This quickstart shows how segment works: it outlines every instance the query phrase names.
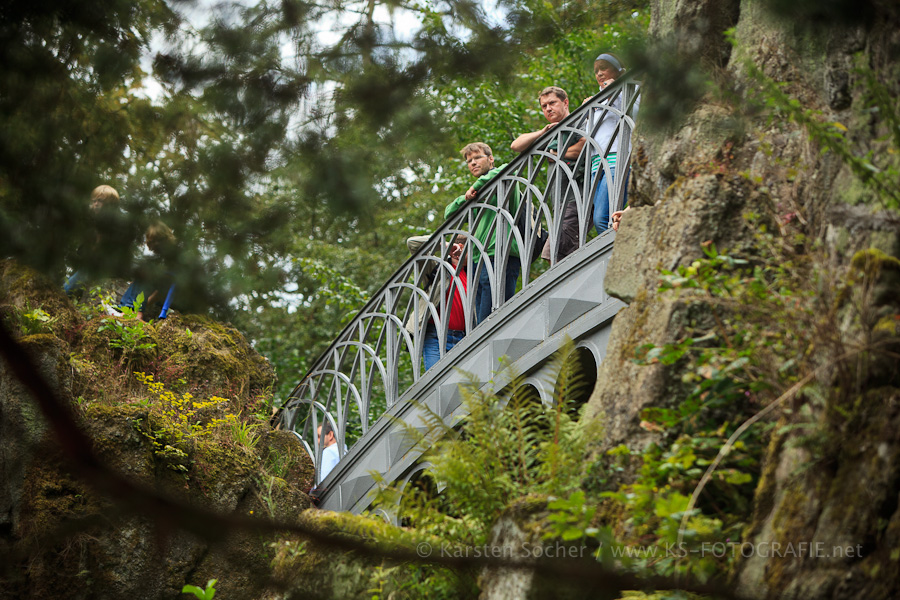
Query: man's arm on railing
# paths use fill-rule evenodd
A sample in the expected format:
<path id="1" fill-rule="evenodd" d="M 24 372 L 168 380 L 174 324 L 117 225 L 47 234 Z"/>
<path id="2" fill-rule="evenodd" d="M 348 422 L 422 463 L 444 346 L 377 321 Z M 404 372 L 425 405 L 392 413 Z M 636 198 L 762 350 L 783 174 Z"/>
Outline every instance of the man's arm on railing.
<path id="1" fill-rule="evenodd" d="M 510 148 L 515 152 L 520 153 L 526 150 L 542 135 L 555 125 L 555 123 L 549 123 L 541 129 L 533 132 L 522 134 L 511 143 Z"/>

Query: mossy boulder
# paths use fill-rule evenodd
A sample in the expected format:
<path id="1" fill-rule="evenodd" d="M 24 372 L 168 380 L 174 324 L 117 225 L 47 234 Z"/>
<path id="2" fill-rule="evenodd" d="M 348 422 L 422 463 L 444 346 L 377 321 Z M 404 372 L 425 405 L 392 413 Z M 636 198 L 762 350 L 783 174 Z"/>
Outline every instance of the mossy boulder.
<path id="1" fill-rule="evenodd" d="M 546 498 L 527 498 L 512 503 L 497 520 L 491 530 L 490 545 L 501 549 L 501 555 L 512 560 L 532 560 L 543 545 L 543 525 L 548 513 Z M 484 570 L 479 579 L 479 587 L 482 591 L 481 597 L 485 600 L 505 600 L 521 598 L 534 598 L 547 596 L 536 595 L 537 589 L 542 587 L 533 572 L 493 568 Z M 566 597 L 557 593 L 562 591 L 557 588 L 552 597 Z"/>
<path id="2" fill-rule="evenodd" d="M 23 465 L 14 522 L 8 523 L 8 533 L 0 536 L 0 543 L 9 558 L 7 571 L 0 574 L 9 596 L 0 593 L 0 598 L 29 597 L 104 598 L 179 598 L 182 585 L 217 578 L 219 593 L 232 597 L 259 597 L 267 587 L 272 535 L 249 532 L 225 536 L 225 540 L 212 543 L 200 537 L 166 529 L 157 519 L 124 511 L 115 499 L 102 497 L 71 474 L 71 466 L 51 434 L 39 429 L 30 453 L 20 454 L 13 462 Z M 297 473 L 303 486 L 308 485 L 311 464 L 300 444 L 281 432 L 271 432 L 271 438 L 257 446 L 261 452 L 219 439 L 193 438 L 174 443 L 184 453 L 181 462 L 172 462 L 157 444 L 164 432 L 152 407 L 128 403 L 117 405 L 90 403 L 83 405 L 79 423 L 94 442 L 95 452 L 100 462 L 137 484 L 202 509 L 218 513 L 268 517 L 291 522 L 312 504 L 301 488 L 267 466 L 281 458 L 282 474 Z M 223 538 L 222 531 L 210 532 L 210 540 Z M 0 448 L 8 451 L 6 435 Z M 286 461 L 296 461 L 302 464 L 285 466 Z"/>
<path id="3" fill-rule="evenodd" d="M 248 398 L 260 395 L 269 391 L 275 380 L 274 370 L 266 358 L 257 353 L 237 329 L 200 315 L 176 315 L 159 323 L 156 328 L 160 361 L 159 370 L 171 377 L 175 375 L 208 387 L 220 390 L 227 396 Z"/>
<path id="4" fill-rule="evenodd" d="M 381 560 L 371 555 L 365 556 L 347 552 L 337 548 L 325 547 L 293 537 L 283 537 L 276 545 L 276 554 L 272 562 L 273 576 L 283 583 L 286 591 L 282 594 L 265 597 L 287 600 L 317 597 L 367 600 L 372 597 L 371 586 L 374 569 L 383 565 Z M 310 530 L 342 540 L 347 540 L 357 543 L 388 537 L 385 530 L 389 527 L 386 523 L 342 513 L 309 510 L 299 515 L 299 523 Z"/>
<path id="5" fill-rule="evenodd" d="M 597 382 L 585 411 L 585 418 L 602 420 L 604 428 L 604 438 L 596 441 L 595 448 L 605 451 L 624 443 L 633 449 L 643 449 L 651 443 L 659 442 L 662 436 L 656 431 L 642 428 L 641 412 L 648 407 L 672 407 L 678 398 L 683 398 L 688 387 L 683 381 L 677 365 L 665 365 L 657 361 L 652 364 L 638 364 L 635 359 L 641 346 L 648 344 L 660 346 L 674 342 L 684 337 L 685 332 L 709 329 L 714 326 L 709 308 L 703 297 L 688 290 L 681 293 L 657 297 L 642 290 L 630 305 L 619 313 L 607 346 L 607 358 L 599 365 Z"/>
<path id="6" fill-rule="evenodd" d="M 84 322 L 80 330 L 79 350 L 89 355 L 106 357 L 112 362 L 116 362 L 135 371 L 148 369 L 156 362 L 160 354 L 156 328 L 153 324 L 144 322 L 131 317 L 106 315 L 94 317 Z"/>
<path id="7" fill-rule="evenodd" d="M 10 371 L 3 360 L 0 364 L 0 546 L 5 542 L 3 532 L 13 532 L 21 530 L 23 507 L 31 496 L 28 488 L 29 464 L 33 457 L 45 455 L 48 432 L 47 425 L 30 392 Z M 61 398 L 70 399 L 71 374 L 67 367 L 65 343 L 50 334 L 35 334 L 20 340 L 20 345 L 29 356 L 44 380 Z"/>
<path id="8" fill-rule="evenodd" d="M 895 433 L 900 425 L 900 388 L 877 388 L 860 395 L 853 411 L 839 410 L 843 417 L 836 421 L 828 405 L 806 416 L 815 420 L 801 429 L 796 426 L 802 417 L 799 413 L 784 416 L 778 430 L 787 432 L 774 438 L 769 447 L 765 469 L 756 493 L 754 516 L 746 534 L 749 546 L 760 551 L 743 553 L 737 564 L 735 579 L 746 593 L 759 598 L 889 598 L 900 588 L 900 575 L 895 567 L 900 556 L 900 510 L 897 503 L 897 489 L 900 478 L 900 444 Z"/>
<path id="9" fill-rule="evenodd" d="M 77 311 L 62 291 L 62 285 L 55 285 L 37 271 L 8 259 L 0 260 L 0 314 L 7 326 L 17 335 L 48 333 L 65 340 L 71 337 L 80 319 Z M 36 313 L 36 309 L 42 311 L 46 316 Z"/>
<path id="10" fill-rule="evenodd" d="M 497 556 L 507 559 L 528 562 L 582 561 L 589 566 L 595 564 L 594 553 L 599 546 L 583 536 L 569 542 L 556 536 L 549 518 L 554 511 L 549 505 L 554 498 L 536 494 L 532 494 L 512 502 L 497 519 L 491 530 L 490 545 Z M 563 600 L 596 597 L 593 583 L 579 581 L 578 578 L 550 576 L 529 571 L 500 568 L 487 568 L 481 572 L 478 583 L 482 600 L 500 600 L 556 598 Z M 607 590 L 611 595 L 614 590 Z"/>
<path id="11" fill-rule="evenodd" d="M 257 452 L 271 472 L 280 474 L 281 478 L 302 490 L 308 490 L 312 487 L 315 473 L 313 464 L 306 450 L 293 433 L 271 429 L 263 434 L 257 445 Z"/>
<path id="12" fill-rule="evenodd" d="M 821 143 L 823 123 L 846 128 L 847 146 L 855 156 L 870 156 L 884 170 L 897 164 L 886 150 L 889 119 L 875 118 L 866 77 L 876 78 L 892 98 L 898 94 L 896 56 L 899 12 L 880 2 L 870 6 L 879 16 L 862 26 L 799 30 L 796 23 L 776 18 L 769 3 L 742 2 L 732 34 L 737 42 L 724 68 L 710 77 L 744 98 L 737 104 L 709 93 L 696 104 L 685 121 L 666 131 L 652 131 L 637 120 L 629 195 L 630 209 L 623 218 L 605 280 L 607 292 L 631 304 L 617 315 L 586 416 L 604 421 L 607 436 L 595 443 L 595 466 L 602 467 L 602 451 L 623 443 L 636 454 L 652 443 L 666 448 L 667 434 L 641 428 L 641 411 L 646 408 L 667 408 L 685 399 L 686 361 L 642 366 L 634 365 L 635 349 L 648 342 L 658 346 L 682 340 L 698 300 L 658 290 L 660 269 L 672 270 L 701 256 L 703 242 L 712 241 L 720 251 L 756 259 L 761 238 L 772 239 L 797 253 L 797 263 L 761 264 L 761 269 L 796 269 L 804 260 L 816 265 L 795 292 L 823 297 L 846 285 L 846 292 L 831 305 L 818 303 L 816 316 L 831 327 L 804 349 L 817 377 L 801 393 L 784 403 L 778 425 L 755 424 L 753 432 L 775 432 L 764 454 L 762 475 L 753 501 L 754 513 L 743 538 L 752 556 L 738 557 L 733 582 L 737 594 L 760 598 L 894 598 L 900 589 L 896 566 L 900 556 L 900 526 L 897 427 L 900 308 L 900 252 L 896 200 L 877 200 L 871 182 Z M 653 2 L 653 31 L 660 36 L 681 34 L 682 45 L 704 38 L 700 29 L 736 4 Z M 761 88 L 748 69 L 748 62 L 800 106 L 778 113 L 781 119 L 763 119 L 741 108 L 775 98 L 773 92 L 754 93 Z M 777 322 L 761 330 L 775 341 L 799 335 L 799 323 Z M 605 478 L 613 491 L 637 476 L 628 466 Z M 636 515 L 612 514 L 606 517 L 614 532 Z M 736 412 L 721 419 L 722 426 L 735 425 Z M 821 544 L 823 555 L 810 556 L 810 544 Z M 708 38 L 712 50 L 721 49 L 721 39 Z M 694 64 L 693 56 L 681 56 L 681 63 Z M 806 3 L 798 11 L 811 10 L 816 3 Z M 799 376 L 777 389 L 783 393 Z M 790 369 L 791 355 L 780 362 Z M 732 505 L 716 508 L 731 513 Z"/>
<path id="13" fill-rule="evenodd" d="M 85 310 L 87 320 L 56 287 L 35 273 L 10 261 L 0 261 L 0 300 L 20 346 L 91 441 L 98 463 L 137 485 L 206 511 L 292 521 L 312 504 L 307 494 L 313 471 L 309 455 L 291 434 L 270 430 L 264 405 L 274 376 L 266 360 L 258 355 L 237 330 L 202 317 L 176 315 L 163 322 L 145 323 Z M 117 498 L 101 495 L 82 482 L 25 386 L 0 363 L 0 552 L 5 559 L 0 567 L 0 599 L 32 597 L 84 599 L 176 598 L 186 583 L 203 584 L 210 578 L 219 578 L 218 590 L 223 597 L 259 597 L 272 586 L 268 576 L 274 535 L 249 532 L 230 535 L 219 530 L 202 537 L 168 528 L 166 518 L 134 513 Z M 146 348 L 115 347 L 122 331 L 103 327 L 113 322 L 141 329 Z M 43 310 L 48 319 L 22 327 L 22 311 Z M 146 372 L 140 382 L 133 372 L 140 368 Z M 158 384 L 154 392 L 146 382 Z"/>

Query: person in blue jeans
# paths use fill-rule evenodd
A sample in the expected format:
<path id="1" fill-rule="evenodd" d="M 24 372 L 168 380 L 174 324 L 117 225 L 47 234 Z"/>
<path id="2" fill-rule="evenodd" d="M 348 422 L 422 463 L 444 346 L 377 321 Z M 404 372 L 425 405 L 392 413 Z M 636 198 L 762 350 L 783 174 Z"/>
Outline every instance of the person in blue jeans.
<path id="1" fill-rule="evenodd" d="M 509 240 L 510 249 L 505 272 L 496 267 L 496 261 L 502 260 L 502 256 L 496 256 L 496 230 L 495 222 L 497 211 L 486 209 L 475 209 L 482 211 L 475 226 L 474 236 L 484 246 L 484 257 L 478 248 L 472 247 L 472 255 L 474 264 L 478 265 L 480 259 L 487 257 L 492 263 L 492 270 L 485 259 L 476 269 L 479 273 L 475 304 L 476 326 L 488 317 L 492 309 L 492 288 L 490 277 L 491 269 L 495 274 L 495 278 L 505 274 L 504 294 L 503 301 L 507 301 L 514 295 L 517 281 L 521 268 L 518 247 L 514 239 Z M 471 173 L 475 176 L 476 180 L 465 194 L 457 198 L 446 207 L 444 217 L 448 218 L 461 209 L 463 205 L 477 197 L 479 190 L 490 182 L 506 165 L 494 167 L 494 159 L 491 149 L 487 144 L 477 142 L 466 145 L 461 152 Z M 508 206 L 504 207 L 510 214 L 516 214 L 519 203 L 519 192 L 517 187 L 512 190 L 512 196 Z M 480 200 L 483 204 L 500 207 L 496 193 L 486 199 Z M 513 235 L 511 230 L 509 233 L 511 239 Z"/>
<path id="2" fill-rule="evenodd" d="M 138 276 L 129 286 L 123 294 L 118 304 L 119 308 L 126 308 L 135 309 L 137 300 L 140 294 L 144 295 L 143 302 L 136 313 L 138 318 L 142 320 L 150 305 L 161 298 L 161 290 L 167 290 L 158 318 L 166 318 L 174 290 L 173 275 L 167 265 L 172 262 L 174 256 L 175 238 L 170 228 L 161 222 L 156 222 L 146 229 L 145 242 L 148 249 L 153 253 L 154 259 L 144 268 L 138 270 Z"/>
<path id="3" fill-rule="evenodd" d="M 449 258 L 455 272 L 453 278 L 448 284 L 446 295 L 448 300 L 447 304 L 450 308 L 448 317 L 445 353 L 450 351 L 466 334 L 466 327 L 464 309 L 464 295 L 467 288 L 466 270 L 459 268 L 459 261 L 464 245 L 462 241 L 456 241 L 451 248 Z M 425 371 L 429 370 L 441 357 L 440 341 L 436 327 L 432 319 L 426 327 L 423 345 L 423 356 Z M 440 285 L 437 280 L 432 285 Z"/>
<path id="4" fill-rule="evenodd" d="M 591 130 L 599 120 L 594 139 L 601 153 L 609 149 L 605 157 L 601 154 L 595 153 L 591 161 L 591 176 L 593 180 L 599 177 L 593 200 L 593 221 L 598 234 L 609 229 L 610 217 L 609 187 L 612 180 L 614 182 L 617 162 L 617 149 L 623 140 L 616 139 L 619 120 L 615 113 L 605 110 L 601 107 L 595 110 L 592 117 Z M 594 75 L 601 90 L 609 86 L 625 72 L 625 68 L 621 60 L 613 54 L 603 53 L 596 58 L 594 65 Z M 622 111 L 624 94 L 620 93 L 606 102 L 610 107 Z M 627 205 L 627 183 L 623 204 Z M 603 165 L 604 161 L 608 169 L 608 177 Z M 637 101 L 633 110 L 637 112 Z"/>

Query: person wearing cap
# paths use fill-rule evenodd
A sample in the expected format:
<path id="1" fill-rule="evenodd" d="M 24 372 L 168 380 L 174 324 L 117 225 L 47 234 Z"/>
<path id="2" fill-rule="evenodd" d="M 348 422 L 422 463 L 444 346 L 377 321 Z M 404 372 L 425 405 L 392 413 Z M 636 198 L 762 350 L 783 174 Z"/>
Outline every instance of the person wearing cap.
<path id="1" fill-rule="evenodd" d="M 539 102 L 543 113 L 548 122 L 546 126 L 538 130 L 520 135 L 511 144 L 511 149 L 520 153 L 525 151 L 545 133 L 567 117 L 570 113 L 568 95 L 563 89 L 556 86 L 548 86 L 539 93 Z M 571 186 L 567 182 L 564 186 L 567 191 L 561 204 L 563 212 L 556 258 L 560 260 L 579 247 L 579 228 L 578 207 L 574 200 Z M 551 141 L 545 149 L 551 153 L 558 154 L 571 171 L 573 180 L 579 185 L 584 180 L 584 162 L 577 159 L 585 143 L 583 135 L 573 132 L 563 138 L 561 151 L 558 138 Z M 549 239 L 543 249 L 541 256 L 547 260 L 551 260 Z"/>
<path id="2" fill-rule="evenodd" d="M 595 131 L 593 139 L 596 144 L 592 150 L 591 165 L 591 180 L 599 179 L 595 185 L 595 191 L 593 199 L 593 221 L 598 234 L 607 230 L 610 225 L 609 185 L 615 177 L 618 150 L 624 141 L 623 136 L 618 136 L 616 131 L 621 131 L 616 113 L 606 109 L 607 106 L 619 111 L 623 110 L 623 93 L 619 93 L 605 101 L 593 112 L 589 126 L 591 131 Z M 594 61 L 594 75 L 601 91 L 613 83 L 626 72 L 622 61 L 612 53 L 601 53 Z M 633 113 L 637 113 L 639 99 L 635 102 Z M 627 204 L 627 191 L 622 204 Z"/>

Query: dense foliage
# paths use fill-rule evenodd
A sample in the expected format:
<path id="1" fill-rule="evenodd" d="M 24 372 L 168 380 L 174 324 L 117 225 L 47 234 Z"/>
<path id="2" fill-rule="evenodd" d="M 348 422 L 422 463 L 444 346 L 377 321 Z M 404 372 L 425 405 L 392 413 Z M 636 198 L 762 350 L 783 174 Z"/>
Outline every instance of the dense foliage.
<path id="1" fill-rule="evenodd" d="M 640 426 L 656 440 L 643 447 L 621 444 L 603 453 L 586 472 L 582 470 L 580 428 L 558 408 L 545 412 L 518 399 L 469 392 L 471 417 L 457 432 L 436 420 L 426 439 L 431 449 L 429 475 L 398 499 L 393 489 L 384 495 L 382 508 L 400 506 L 401 529 L 381 534 L 394 543 L 446 548 L 463 555 L 479 551 L 496 534 L 498 521 L 508 516 L 522 526 L 524 505 L 543 509 L 540 526 L 527 522 L 547 544 L 559 539 L 591 548 L 597 560 L 643 576 L 674 576 L 679 581 L 725 581 L 737 562 L 756 549 L 749 527 L 768 443 L 785 439 L 809 452 L 811 462 L 790 476 L 799 478 L 805 470 L 833 465 L 847 449 L 842 435 L 863 422 L 867 410 L 862 385 L 896 384 L 897 374 L 888 366 L 895 357 L 897 305 L 885 290 L 896 281 L 897 260 L 875 249 L 861 251 L 841 266 L 809 234 L 809 220 L 798 206 L 786 215 L 766 187 L 760 187 L 759 213 L 745 212 L 746 228 L 756 234 L 742 248 L 727 252 L 707 242 L 697 260 L 661 272 L 657 295 L 685 306 L 683 328 L 671 343 L 638 345 L 634 361 L 642 365 L 664 365 L 672 379 L 670 400 L 643 410 Z M 861 144 L 844 125 L 802 105 L 777 84 L 753 71 L 752 110 L 766 110 L 772 121 L 787 129 L 789 120 L 803 127 L 822 149 L 841 158 L 861 184 L 852 200 L 891 212 L 896 206 L 894 173 L 896 105 L 869 69 L 860 69 L 865 82 L 863 110 L 885 114 L 872 147 Z M 466 597 L 484 589 L 471 573 L 403 563 L 375 570 L 373 592 L 381 596 Z M 558 478 L 546 477 L 552 447 L 563 453 L 568 470 Z M 553 415 L 563 416 L 562 437 L 551 440 Z M 784 167 L 793 174 L 810 167 L 801 161 Z M 762 185 L 746 171 L 736 177 L 753 185 Z M 676 592 L 658 597 L 686 597 Z M 760 144 L 767 157 L 772 149 Z"/>
<path id="2" fill-rule="evenodd" d="M 470 415 L 458 428 L 451 428 L 437 415 L 431 415 L 424 433 L 410 426 L 407 434 L 415 437 L 426 451 L 422 460 L 430 466 L 405 487 L 385 486 L 376 499 L 371 513 L 376 520 L 383 511 L 392 514 L 405 527 L 382 531 L 383 540 L 411 547 L 440 548 L 443 554 L 470 555 L 474 549 L 488 547 L 492 542 L 492 526 L 522 498 L 531 494 L 536 507 L 544 507 L 555 497 L 585 499 L 579 488 L 586 466 L 582 460 L 587 444 L 601 433 L 597 422 L 578 419 L 582 408 L 573 403 L 585 384 L 585 375 L 577 370 L 571 343 L 556 353 L 547 377 L 557 389 L 554 407 L 546 407 L 518 377 L 502 390 L 463 386 L 463 397 Z M 478 574 L 424 565 L 409 564 L 375 570 L 371 585 L 385 595 L 400 593 L 405 597 L 464 598 L 478 594 Z M 529 542 L 539 547 L 543 535 L 538 535 Z M 556 530 L 547 527 L 546 537 L 555 537 Z"/>
<path id="3" fill-rule="evenodd" d="M 146 260 L 140 233 L 157 218 L 173 228 L 179 243 L 179 259 L 169 264 L 178 284 L 176 310 L 207 311 L 235 322 L 277 366 L 282 397 L 353 312 L 405 257 L 405 237 L 430 231 L 440 219 L 444 205 L 468 184 L 457 150 L 468 141 L 483 140 L 494 146 L 500 163 L 512 158 L 506 145 L 519 133 L 542 125 L 535 95 L 546 84 L 568 88 L 574 106 L 595 90 L 589 67 L 598 50 L 620 51 L 643 36 L 649 16 L 645 2 L 576 3 L 504 2 L 490 13 L 465 2 L 322 5 L 301 0 L 207 5 L 159 0 L 122 1 L 114 3 L 12 3 L 0 12 L 0 57 L 5 65 L 0 103 L 0 253 L 26 261 L 61 280 L 67 268 L 87 269 L 95 279 L 110 275 L 128 279 Z M 100 182 L 114 185 L 122 197 L 122 211 L 103 220 L 88 210 L 88 192 Z M 410 33 L 394 22 L 418 22 Z"/>
<path id="4" fill-rule="evenodd" d="M 338 161 L 348 161 L 361 151 L 357 146 L 380 149 L 378 156 L 368 156 L 365 161 L 377 183 L 373 189 L 380 196 L 356 214 L 335 214 L 327 199 L 341 196 L 323 196 L 319 202 L 305 203 L 294 213 L 300 232 L 292 241 L 290 262 L 277 262 L 269 274 L 278 274 L 289 287 L 293 299 L 287 303 L 278 284 L 267 292 L 258 289 L 247 297 L 235 322 L 257 342 L 257 348 L 274 361 L 279 377 L 277 397 L 283 399 L 342 326 L 408 255 L 405 238 L 430 232 L 440 223 L 445 205 L 465 190 L 471 177 L 457 153 L 466 143 L 483 140 L 493 148 L 498 165 L 515 158 L 508 145 L 520 133 L 537 129 L 545 123 L 537 102 L 538 91 L 554 83 L 570 91 L 572 109 L 596 90 L 590 69 L 596 52 L 611 48 L 619 52 L 638 43 L 645 36 L 649 13 L 644 2 L 612 4 L 602 11 L 577 3 L 559 9 L 540 3 L 525 3 L 517 9 L 532 16 L 516 13 L 523 24 L 533 19 L 552 23 L 534 47 L 514 46 L 505 53 L 507 70 L 478 72 L 472 64 L 456 71 L 435 69 L 416 97 L 423 105 L 409 111 L 427 110 L 430 121 L 405 142 L 399 142 L 383 130 L 353 129 L 353 148 L 342 147 Z M 289 196 L 298 186 L 300 166 L 279 170 L 277 192 Z M 425 34 L 443 39 L 448 35 L 446 24 L 435 11 L 425 21 Z M 397 157 L 397 147 L 386 151 L 386 146 L 400 143 L 402 155 Z M 521 36 L 539 35 L 527 29 Z"/>

